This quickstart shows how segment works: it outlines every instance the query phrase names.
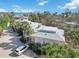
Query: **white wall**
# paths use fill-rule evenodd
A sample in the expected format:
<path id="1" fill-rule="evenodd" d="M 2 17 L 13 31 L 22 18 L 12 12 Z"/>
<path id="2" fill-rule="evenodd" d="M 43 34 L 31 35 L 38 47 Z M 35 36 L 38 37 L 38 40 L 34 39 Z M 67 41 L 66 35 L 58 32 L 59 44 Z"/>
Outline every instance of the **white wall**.
<path id="1" fill-rule="evenodd" d="M 44 44 L 45 43 L 51 43 L 49 44 L 57 43 L 64 44 L 66 43 L 62 41 L 58 41 L 49 39 L 37 37 L 35 37 L 35 42 L 38 43 Z"/>

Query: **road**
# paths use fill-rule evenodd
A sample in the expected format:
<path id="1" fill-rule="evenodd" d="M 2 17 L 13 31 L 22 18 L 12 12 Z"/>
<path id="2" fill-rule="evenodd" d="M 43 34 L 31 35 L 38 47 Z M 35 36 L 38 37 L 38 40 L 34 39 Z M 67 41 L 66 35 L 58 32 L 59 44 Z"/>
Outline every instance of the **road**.
<path id="1" fill-rule="evenodd" d="M 23 44 L 19 41 L 19 37 L 16 36 L 16 33 L 9 33 L 8 31 L 4 31 L 1 37 L 0 38 L 0 58 L 8 58 L 12 57 L 10 58 L 14 57 L 25 58 L 31 58 L 35 56 L 36 58 L 36 54 L 34 53 L 30 50 L 29 49 L 21 55 L 19 56 L 15 56 L 12 52 L 17 48 L 15 47 L 19 46 Z"/>

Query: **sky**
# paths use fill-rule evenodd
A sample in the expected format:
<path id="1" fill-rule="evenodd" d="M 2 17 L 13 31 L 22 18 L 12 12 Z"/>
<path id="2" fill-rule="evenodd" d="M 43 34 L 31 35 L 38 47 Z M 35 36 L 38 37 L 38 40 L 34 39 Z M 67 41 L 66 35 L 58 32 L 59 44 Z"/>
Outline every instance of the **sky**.
<path id="1" fill-rule="evenodd" d="M 75 11 L 79 9 L 79 0 L 0 0 L 0 12 L 36 12 L 40 11 L 41 12 L 45 11 L 54 12 L 59 12 L 60 13 L 67 9 L 70 9 L 71 11 L 75 10 Z"/>

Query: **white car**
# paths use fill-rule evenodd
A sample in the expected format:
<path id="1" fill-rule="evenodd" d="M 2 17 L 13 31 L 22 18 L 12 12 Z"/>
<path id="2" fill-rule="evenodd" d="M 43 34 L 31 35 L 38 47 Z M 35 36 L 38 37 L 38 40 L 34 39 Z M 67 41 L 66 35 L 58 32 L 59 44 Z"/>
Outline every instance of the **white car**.
<path id="1" fill-rule="evenodd" d="M 29 45 L 21 45 L 23 46 L 19 46 L 15 51 L 16 56 L 17 55 L 21 55 L 22 53 L 28 49 Z"/>

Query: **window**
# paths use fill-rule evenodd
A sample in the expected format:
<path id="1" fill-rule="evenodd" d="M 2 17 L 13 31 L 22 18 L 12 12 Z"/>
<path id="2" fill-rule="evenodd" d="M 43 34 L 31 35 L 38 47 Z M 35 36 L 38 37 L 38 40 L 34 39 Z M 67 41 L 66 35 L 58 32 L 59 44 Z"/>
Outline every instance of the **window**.
<path id="1" fill-rule="evenodd" d="M 20 51 L 21 51 L 26 48 L 26 47 L 27 46 L 23 47 Z"/>

